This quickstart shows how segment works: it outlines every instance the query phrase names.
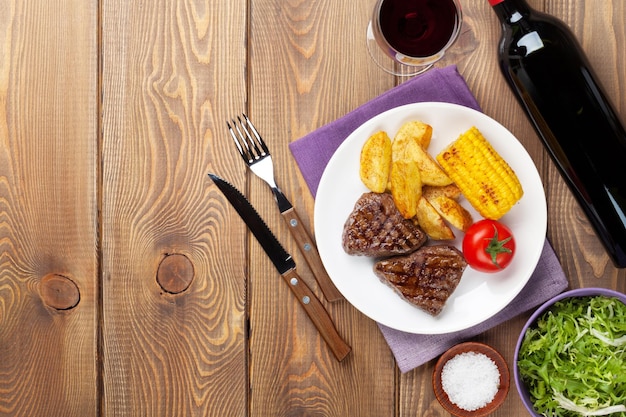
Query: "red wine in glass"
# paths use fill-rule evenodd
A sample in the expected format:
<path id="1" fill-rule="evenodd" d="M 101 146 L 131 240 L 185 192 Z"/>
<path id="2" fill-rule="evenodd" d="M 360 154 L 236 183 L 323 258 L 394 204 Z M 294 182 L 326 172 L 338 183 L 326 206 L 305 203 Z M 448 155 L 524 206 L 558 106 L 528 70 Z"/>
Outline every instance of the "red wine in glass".
<path id="1" fill-rule="evenodd" d="M 378 0 L 374 9 L 373 15 L 368 28 L 368 47 L 372 56 L 379 66 L 388 72 L 398 75 L 413 75 L 425 71 L 435 62 L 442 58 L 447 48 L 451 46 L 459 35 L 462 22 L 461 8 L 458 0 Z"/>
<path id="2" fill-rule="evenodd" d="M 457 8 L 453 0 L 383 0 L 381 4 L 378 18 L 382 34 L 389 45 L 397 51 L 410 57 L 428 57 L 438 54 L 448 43 L 457 29 L 458 21 Z"/>

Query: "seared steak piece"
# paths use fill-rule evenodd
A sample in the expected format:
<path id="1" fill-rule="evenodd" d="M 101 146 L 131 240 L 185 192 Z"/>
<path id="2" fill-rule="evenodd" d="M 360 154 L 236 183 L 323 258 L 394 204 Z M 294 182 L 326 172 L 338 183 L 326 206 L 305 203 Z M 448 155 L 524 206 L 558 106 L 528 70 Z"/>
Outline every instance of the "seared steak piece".
<path id="1" fill-rule="evenodd" d="M 345 223 L 342 238 L 342 242 L 345 252 L 351 255 L 362 255 L 374 257 L 380 257 L 404 254 L 410 253 L 423 245 L 427 241 L 427 236 L 417 224 L 410 220 L 404 219 L 396 207 L 391 195 L 387 193 L 382 194 L 369 192 L 363 194 L 356 203 L 354 209 Z"/>
<path id="2" fill-rule="evenodd" d="M 462 253 L 453 246 L 443 245 L 435 246 L 425 246 L 408 255 L 395 257 L 379 261 L 374 266 L 374 272 L 382 281 L 390 286 L 405 300 L 436 317 L 442 310 L 447 300 L 456 288 L 467 265 Z"/>

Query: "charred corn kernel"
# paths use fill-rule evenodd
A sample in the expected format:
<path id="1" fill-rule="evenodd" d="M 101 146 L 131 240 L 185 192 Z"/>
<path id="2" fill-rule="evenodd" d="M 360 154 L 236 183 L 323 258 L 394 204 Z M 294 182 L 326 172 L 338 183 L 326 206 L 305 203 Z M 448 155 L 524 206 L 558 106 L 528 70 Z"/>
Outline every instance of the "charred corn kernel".
<path id="1" fill-rule="evenodd" d="M 476 127 L 473 127 L 466 132 L 460 135 L 458 139 L 441 152 L 436 158 L 439 163 L 451 179 L 455 182 L 466 198 L 481 216 L 495 221 L 505 215 L 523 195 L 523 189 L 515 173 L 508 164 L 495 150 Z"/>

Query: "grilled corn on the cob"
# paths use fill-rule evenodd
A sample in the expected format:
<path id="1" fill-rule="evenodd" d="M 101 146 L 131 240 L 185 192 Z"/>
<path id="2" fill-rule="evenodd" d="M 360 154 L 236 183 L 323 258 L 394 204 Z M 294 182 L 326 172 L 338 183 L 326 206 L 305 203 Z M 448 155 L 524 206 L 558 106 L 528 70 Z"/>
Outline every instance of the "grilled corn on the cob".
<path id="1" fill-rule="evenodd" d="M 476 127 L 472 127 L 440 153 L 436 158 L 439 163 L 451 179 L 455 182 L 472 206 L 485 218 L 496 220 L 505 215 L 523 195 L 523 189 L 515 173 L 507 163 L 495 150 Z"/>

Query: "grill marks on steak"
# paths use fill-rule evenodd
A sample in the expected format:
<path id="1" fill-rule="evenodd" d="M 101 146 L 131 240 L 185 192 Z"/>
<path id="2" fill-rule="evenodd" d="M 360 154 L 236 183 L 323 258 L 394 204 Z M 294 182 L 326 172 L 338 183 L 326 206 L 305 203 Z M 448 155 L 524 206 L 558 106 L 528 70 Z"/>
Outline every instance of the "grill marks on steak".
<path id="1" fill-rule="evenodd" d="M 408 255 L 395 257 L 379 261 L 374 266 L 374 273 L 385 283 L 395 290 L 405 300 L 436 317 L 442 310 L 447 300 L 456 288 L 467 265 L 462 253 L 453 246 L 445 245 L 436 245 L 434 246 L 425 246 Z"/>
<path id="2" fill-rule="evenodd" d="M 352 212 L 345 223 L 342 238 L 343 249 L 350 255 L 363 255 L 373 257 L 380 257 L 406 254 L 414 251 L 423 245 L 427 240 L 427 236 L 418 225 L 411 220 L 404 219 L 396 207 L 392 196 L 387 193 L 377 193 L 369 192 L 362 195 L 356 203 Z"/>
<path id="3" fill-rule="evenodd" d="M 345 224 L 342 237 L 343 248 L 349 255 L 362 255 L 379 258 L 390 257 L 376 262 L 373 269 L 376 276 L 396 291 L 405 300 L 435 317 L 440 314 L 446 302 L 458 285 L 467 264 L 461 252 L 455 247 L 448 245 L 423 246 L 428 237 L 413 220 L 404 219 L 397 209 L 391 195 L 386 193 L 365 193 L 360 197 Z"/>

